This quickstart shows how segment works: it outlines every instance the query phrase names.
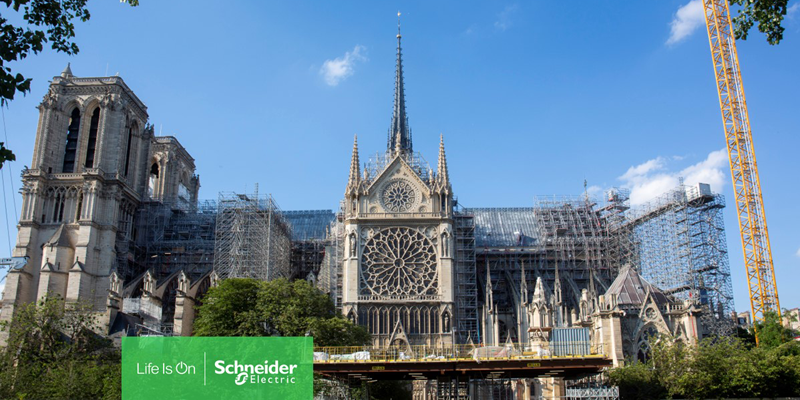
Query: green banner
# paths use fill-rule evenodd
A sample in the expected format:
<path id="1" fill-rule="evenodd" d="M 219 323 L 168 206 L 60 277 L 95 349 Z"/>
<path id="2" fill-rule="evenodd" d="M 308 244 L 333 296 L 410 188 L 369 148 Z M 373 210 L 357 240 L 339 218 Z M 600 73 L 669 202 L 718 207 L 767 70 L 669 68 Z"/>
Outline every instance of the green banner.
<path id="1" fill-rule="evenodd" d="M 219 398 L 252 399 L 313 399 L 313 339 L 309 337 L 124 337 L 122 341 L 122 398 L 126 400 L 152 398 L 179 399 L 190 399 L 194 400 Z"/>

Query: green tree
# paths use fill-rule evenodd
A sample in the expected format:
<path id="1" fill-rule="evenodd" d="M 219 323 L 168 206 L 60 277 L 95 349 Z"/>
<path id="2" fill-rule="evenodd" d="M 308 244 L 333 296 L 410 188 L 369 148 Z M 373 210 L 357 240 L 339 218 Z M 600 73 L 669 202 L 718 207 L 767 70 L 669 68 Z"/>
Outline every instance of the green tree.
<path id="1" fill-rule="evenodd" d="M 202 336 L 313 336 L 315 346 L 360 346 L 370 342 L 370 336 L 366 329 L 344 318 L 336 311 L 333 303 L 329 297 L 304 280 L 289 281 L 285 279 L 279 279 L 267 282 L 250 279 L 233 279 L 225 279 L 217 286 L 211 288 L 202 300 L 194 326 L 194 335 Z M 314 392 L 331 394 L 347 391 L 353 396 L 353 392 L 340 383 L 315 374 L 314 381 Z"/>
<path id="2" fill-rule="evenodd" d="M 321 320 L 336 319 L 346 322 L 349 326 L 353 326 L 336 312 L 334 305 L 329 296 L 323 293 L 304 280 L 298 280 L 291 282 L 285 279 L 277 279 L 265 283 L 263 289 L 259 292 L 256 310 L 256 322 L 262 326 L 271 334 L 279 334 L 283 336 L 302 336 L 310 333 L 314 324 L 319 325 Z M 315 337 L 315 344 L 319 346 L 332 345 L 319 338 Z M 360 345 L 366 342 L 361 342 L 341 344 L 339 345 Z"/>
<path id="3" fill-rule="evenodd" d="M 194 326 L 194 334 L 198 336 L 313 336 L 316 346 L 354 346 L 367 344 L 370 339 L 369 333 L 362 327 L 353 324 L 338 313 L 329 297 L 304 280 L 291 281 L 280 279 L 267 282 L 241 278 L 224 280 L 216 287 L 211 288 L 202 300 Z"/>
<path id="4" fill-rule="evenodd" d="M 793 332 L 782 324 L 781 317 L 775 312 L 764 312 L 764 321 L 756 321 L 755 323 L 759 346 L 766 346 L 770 348 L 776 347 L 793 340 Z"/>
<path id="5" fill-rule="evenodd" d="M 737 39 L 746 40 L 749 32 L 753 25 L 758 24 L 758 30 L 766 35 L 768 43 L 772 45 L 778 44 L 783 38 L 783 33 L 785 29 L 782 25 L 782 21 L 786 15 L 788 0 L 730 0 L 731 4 L 742 6 L 737 15 L 732 18 L 734 33 Z"/>
<path id="6" fill-rule="evenodd" d="M 0 351 L 0 398 L 24 398 L 47 399 L 77 398 L 88 399 L 116 399 L 120 397 L 120 354 L 110 341 L 94 333 L 98 326 L 96 314 L 91 312 L 87 305 L 67 305 L 59 298 L 51 297 L 34 304 L 22 307 L 10 322 L 2 325 L 8 336 L 7 346 Z"/>
<path id="7" fill-rule="evenodd" d="M 202 300 L 202 305 L 198 307 L 198 315 L 194 323 L 194 335 L 199 336 L 260 336 L 258 327 L 252 324 L 251 319 L 256 307 L 258 293 L 262 288 L 262 282 L 251 279 L 239 279 L 234 278 L 223 280 L 218 286 L 210 288 Z"/>
<path id="8" fill-rule="evenodd" d="M 623 399 L 629 399 L 640 400 L 665 398 L 667 394 L 667 390 L 660 382 L 652 365 L 643 363 L 634 363 L 630 365 L 622 368 L 615 368 L 609 372 L 609 380 L 611 384 L 620 388 L 620 397 Z"/>
<path id="9" fill-rule="evenodd" d="M 749 347 L 736 338 L 722 337 L 705 339 L 699 345 L 683 345 L 663 337 L 653 346 L 650 359 L 645 363 L 632 363 L 609 372 L 610 382 L 620 387 L 620 394 L 623 399 L 658 398 L 690 398 L 695 399 L 718 398 L 783 397 L 800 396 L 800 345 L 796 342 L 787 342 L 774 347 L 765 346 Z"/>
<path id="10" fill-rule="evenodd" d="M 309 325 L 309 329 L 310 335 L 314 337 L 315 343 L 323 343 L 327 346 L 344 346 L 359 345 L 369 343 L 370 337 L 369 333 L 364 329 L 353 329 L 353 325 L 350 321 L 343 318 L 326 318 L 324 319 L 315 319 Z"/>
<path id="11" fill-rule="evenodd" d="M 75 21 L 87 22 L 91 16 L 86 4 L 88 0 L 1 0 L 7 7 L 4 16 L 0 16 L 0 87 L 0 106 L 6 105 L 8 101 L 12 100 L 17 92 L 25 94 L 30 91 L 31 79 L 13 71 L 8 64 L 28 57 L 31 53 L 36 54 L 40 53 L 48 43 L 53 50 L 71 55 L 78 54 L 79 48 L 73 39 L 75 35 Z M 0 152 L 0 167 L 6 161 L 14 161 L 13 154 L 1 147 Z M 12 19 L 22 22 L 14 25 L 5 17 L 12 13 Z M 134 6 L 139 5 L 139 0 L 129 0 L 129 5 Z"/>

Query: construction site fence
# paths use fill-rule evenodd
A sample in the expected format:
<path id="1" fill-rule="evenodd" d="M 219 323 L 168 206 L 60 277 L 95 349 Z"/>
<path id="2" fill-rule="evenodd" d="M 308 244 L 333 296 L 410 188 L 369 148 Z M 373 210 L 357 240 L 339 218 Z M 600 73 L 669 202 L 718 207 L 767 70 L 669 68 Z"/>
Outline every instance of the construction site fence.
<path id="1" fill-rule="evenodd" d="M 588 342 L 562 342 L 548 346 L 529 346 L 515 345 L 493 346 L 460 345 L 444 346 L 429 346 L 425 345 L 380 347 L 356 346 L 316 347 L 314 351 L 314 363 L 343 363 L 386 362 L 428 362 L 469 360 L 480 361 L 503 360 L 535 360 L 575 358 L 606 357 L 602 344 L 592 344 Z"/>

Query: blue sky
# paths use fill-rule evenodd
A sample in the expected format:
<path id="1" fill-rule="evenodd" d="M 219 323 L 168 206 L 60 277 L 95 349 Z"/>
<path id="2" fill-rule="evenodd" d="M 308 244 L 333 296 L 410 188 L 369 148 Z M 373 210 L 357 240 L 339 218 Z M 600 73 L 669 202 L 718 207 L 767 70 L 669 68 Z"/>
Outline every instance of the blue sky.
<path id="1" fill-rule="evenodd" d="M 45 94 L 49 80 L 71 62 L 74 74 L 81 77 L 119 74 L 145 103 L 157 133 L 176 136 L 195 158 L 202 185 L 201 198 L 216 198 L 219 191 L 251 191 L 257 181 L 262 192 L 271 192 L 284 209 L 328 209 L 336 207 L 346 184 L 353 134 L 358 135 L 362 161 L 383 148 L 391 115 L 395 57 L 396 11 L 403 12 L 403 38 L 407 107 L 415 148 L 435 163 L 439 134 L 444 134 L 451 178 L 460 203 L 468 207 L 531 206 L 536 195 L 579 195 L 585 178 L 594 194 L 613 186 L 631 187 L 635 203 L 645 202 L 679 181 L 706 181 L 727 197 L 726 227 L 737 310 L 750 309 L 708 41 L 697 1 L 519 2 L 320 2 L 202 1 L 186 2 L 144 0 L 136 9 L 114 1 L 91 1 L 92 20 L 76 26 L 80 54 L 72 57 L 47 51 L 12 65 L 33 80 L 31 94 L 14 100 L 4 111 L 8 142 L 20 161 L 11 164 L 15 190 L 19 190 L 19 170 L 30 163 L 39 112 L 34 108 Z M 770 47 L 758 31 L 738 45 L 783 307 L 800 307 L 800 293 L 791 288 L 800 281 L 800 215 L 798 211 L 799 125 L 800 5 L 791 0 L 784 42 Z M 7 193 L 7 212 L 13 243 L 16 207 Z M 0 254 L 8 255 L 6 227 L 0 227 Z M 10 192 L 8 171 L 4 171 L 6 193 Z"/>

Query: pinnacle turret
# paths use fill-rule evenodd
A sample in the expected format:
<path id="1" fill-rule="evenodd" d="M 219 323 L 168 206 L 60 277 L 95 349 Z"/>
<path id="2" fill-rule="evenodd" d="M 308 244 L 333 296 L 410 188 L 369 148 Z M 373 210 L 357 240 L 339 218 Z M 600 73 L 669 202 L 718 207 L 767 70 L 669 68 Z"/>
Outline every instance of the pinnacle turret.
<path id="1" fill-rule="evenodd" d="M 444 188 L 448 188 L 450 184 L 449 179 L 449 174 L 447 165 L 445 149 L 443 139 L 443 135 L 440 135 L 440 145 L 438 159 L 437 175 L 440 185 Z"/>
<path id="2" fill-rule="evenodd" d="M 487 258 L 486 265 L 486 305 L 489 309 L 493 309 L 493 294 L 491 278 L 489 263 Z"/>
<path id="3" fill-rule="evenodd" d="M 520 293 L 521 301 L 522 305 L 527 305 L 528 301 L 528 292 L 527 281 L 525 273 L 525 267 L 524 262 L 521 265 L 521 272 L 520 289 Z"/>
<path id="4" fill-rule="evenodd" d="M 61 74 L 61 77 L 65 78 L 69 78 L 74 76 L 71 70 L 71 67 L 69 61 L 68 64 Z"/>
<path id="5" fill-rule="evenodd" d="M 357 190 L 360 183 L 359 157 L 358 153 L 357 136 L 354 136 L 354 140 L 352 157 L 351 162 L 350 171 L 346 193 L 353 193 Z"/>

